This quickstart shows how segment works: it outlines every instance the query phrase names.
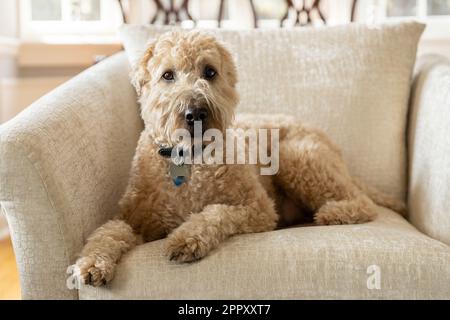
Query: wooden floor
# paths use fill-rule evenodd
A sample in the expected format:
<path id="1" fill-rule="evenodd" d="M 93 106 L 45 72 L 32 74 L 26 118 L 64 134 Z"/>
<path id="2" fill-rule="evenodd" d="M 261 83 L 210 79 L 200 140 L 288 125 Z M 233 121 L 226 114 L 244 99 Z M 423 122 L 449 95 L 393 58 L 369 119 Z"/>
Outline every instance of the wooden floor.
<path id="1" fill-rule="evenodd" d="M 22 78 L 18 79 L 14 78 L 8 79 L 0 79 L 0 123 L 8 121 L 36 100 L 52 90 L 69 79 L 69 77 L 38 77 L 34 78 Z"/>
<path id="2" fill-rule="evenodd" d="M 0 240 L 0 300 L 13 300 L 20 299 L 20 293 L 19 278 L 15 258 L 10 239 L 9 238 L 5 240 Z"/>

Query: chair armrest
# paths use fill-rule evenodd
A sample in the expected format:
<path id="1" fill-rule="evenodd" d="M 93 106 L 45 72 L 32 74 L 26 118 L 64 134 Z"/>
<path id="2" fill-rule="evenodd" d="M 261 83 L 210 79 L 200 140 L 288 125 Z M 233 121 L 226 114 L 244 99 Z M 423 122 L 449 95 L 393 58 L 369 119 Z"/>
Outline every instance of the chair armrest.
<path id="1" fill-rule="evenodd" d="M 449 141 L 450 133 L 450 61 L 445 58 L 437 56 L 424 56 L 418 62 L 412 90 L 408 136 L 409 158 L 409 168 L 408 203 L 411 223 L 426 234 L 450 245 L 450 145 Z"/>
<path id="2" fill-rule="evenodd" d="M 66 269 L 75 259 L 88 235 L 97 227 L 117 213 L 119 200 L 125 188 L 138 137 L 143 128 L 134 90 L 129 81 L 129 64 L 124 54 L 120 53 L 84 72 L 39 100 L 14 119 L 0 127 L 0 203 L 7 216 L 19 269 L 23 299 L 77 299 L 77 292 L 68 290 L 66 286 Z"/>

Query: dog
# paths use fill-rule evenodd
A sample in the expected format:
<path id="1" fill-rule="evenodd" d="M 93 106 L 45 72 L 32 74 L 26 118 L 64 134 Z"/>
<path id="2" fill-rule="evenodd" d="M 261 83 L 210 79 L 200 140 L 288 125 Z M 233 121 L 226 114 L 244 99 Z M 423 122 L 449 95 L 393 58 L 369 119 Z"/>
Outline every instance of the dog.
<path id="1" fill-rule="evenodd" d="M 113 278 L 115 267 L 121 256 L 138 244 L 165 238 L 165 252 L 168 258 L 177 262 L 191 262 L 203 258 L 223 241 L 236 234 L 263 232 L 304 221 L 310 216 L 316 225 L 354 224 L 372 221 L 376 216 L 376 203 L 404 214 L 405 208 L 403 203 L 361 183 L 350 175 L 339 150 L 323 132 L 300 125 L 297 120 L 287 117 L 245 118 L 234 122 L 235 109 L 239 101 L 237 90 L 237 72 L 231 53 L 212 35 L 199 31 L 171 31 L 151 42 L 137 66 L 132 70 L 131 77 L 138 96 L 145 128 L 140 137 L 132 165 L 129 184 L 119 204 L 121 214 L 97 229 L 88 239 L 75 264 L 81 283 L 101 287 Z M 279 170 L 274 176 L 260 175 L 257 169 L 261 164 L 193 164 L 189 166 L 189 181 L 177 180 L 180 176 L 170 177 L 171 158 L 166 156 L 178 142 L 173 136 L 174 130 L 182 128 L 192 133 L 195 122 L 200 122 L 203 131 L 213 127 L 221 132 L 231 127 L 250 128 L 277 128 L 279 132 Z"/>

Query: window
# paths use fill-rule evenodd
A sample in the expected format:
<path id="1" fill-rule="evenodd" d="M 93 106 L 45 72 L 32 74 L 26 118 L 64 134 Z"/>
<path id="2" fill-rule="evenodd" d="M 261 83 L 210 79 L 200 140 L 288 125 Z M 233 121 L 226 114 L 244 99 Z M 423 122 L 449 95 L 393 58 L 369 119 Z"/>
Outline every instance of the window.
<path id="1" fill-rule="evenodd" d="M 423 38 L 434 39 L 450 39 L 450 0 L 382 0 L 379 4 L 379 8 L 381 12 L 381 18 L 389 20 L 398 20 L 415 18 L 426 23 L 427 27 Z"/>
<path id="2" fill-rule="evenodd" d="M 21 22 L 21 34 L 24 39 L 33 41 L 46 39 L 57 36 L 79 35 L 113 36 L 116 32 L 117 28 L 121 23 L 121 15 L 119 6 L 117 1 L 107 0 L 21 0 L 20 12 Z"/>
<path id="3" fill-rule="evenodd" d="M 48 0 L 50 1 L 42 0 L 35 0 L 31 2 L 31 19 L 34 21 L 57 21 L 62 19 L 62 5 L 61 1 L 55 0 Z"/>
<path id="4" fill-rule="evenodd" d="M 387 3 L 386 14 L 388 17 L 405 16 L 415 16 L 417 11 L 417 1 L 411 0 L 394 0 L 396 1 L 389 0 Z"/>
<path id="5" fill-rule="evenodd" d="M 387 16 L 391 17 L 406 16 L 428 17 L 437 16 L 450 16 L 450 0 L 388 0 L 386 4 L 387 4 Z"/>
<path id="6" fill-rule="evenodd" d="M 100 0 L 72 0 L 68 1 L 54 0 L 31 0 L 31 17 L 32 21 L 97 21 L 101 19 L 101 13 Z"/>
<path id="7" fill-rule="evenodd" d="M 427 3 L 428 15 L 436 16 L 445 15 L 449 15 L 450 17 L 450 0 L 443 0 L 445 1 L 439 0 L 429 0 Z"/>

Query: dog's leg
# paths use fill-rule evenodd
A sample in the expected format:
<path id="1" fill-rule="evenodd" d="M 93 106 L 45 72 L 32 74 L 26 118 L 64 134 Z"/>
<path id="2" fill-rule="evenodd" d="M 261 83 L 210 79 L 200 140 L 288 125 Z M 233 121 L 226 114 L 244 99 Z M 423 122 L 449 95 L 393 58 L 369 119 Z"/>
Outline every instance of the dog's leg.
<path id="1" fill-rule="evenodd" d="M 273 208 L 273 204 L 268 198 L 257 204 L 245 206 L 233 206 L 217 204 L 206 206 L 202 212 L 196 214 L 192 214 L 188 220 L 172 232 L 169 236 L 166 243 L 166 252 L 170 259 L 182 262 L 188 262 L 197 260 L 207 255 L 210 251 L 218 246 L 220 242 L 235 234 L 259 232 L 269 231 L 275 229 L 278 217 Z"/>
<path id="2" fill-rule="evenodd" d="M 348 200 L 338 200 L 340 201 L 330 200 L 326 201 L 324 205 L 320 207 L 318 211 L 315 213 L 314 218 L 315 222 L 320 225 L 356 224 L 363 223 L 373 220 L 376 216 L 374 208 L 374 203 L 366 196 L 362 195 Z"/>
<path id="3" fill-rule="evenodd" d="M 105 284 L 112 279 L 116 264 L 121 256 L 132 248 L 139 242 L 139 238 L 133 231 L 132 227 L 122 220 L 111 220 L 100 227 L 88 238 L 87 242 L 82 251 L 79 258 L 76 262 L 76 266 L 80 281 L 84 284 L 99 286 Z"/>
<path id="4" fill-rule="evenodd" d="M 346 224 L 363 223 L 373 220 L 376 215 L 374 203 L 354 184 L 352 179 L 339 152 L 326 141 L 322 141 L 323 137 L 314 133 L 301 139 L 292 138 L 280 143 L 280 169 L 276 179 L 277 184 L 291 197 L 302 202 L 306 206 L 315 212 L 314 220 L 319 224 Z"/>

